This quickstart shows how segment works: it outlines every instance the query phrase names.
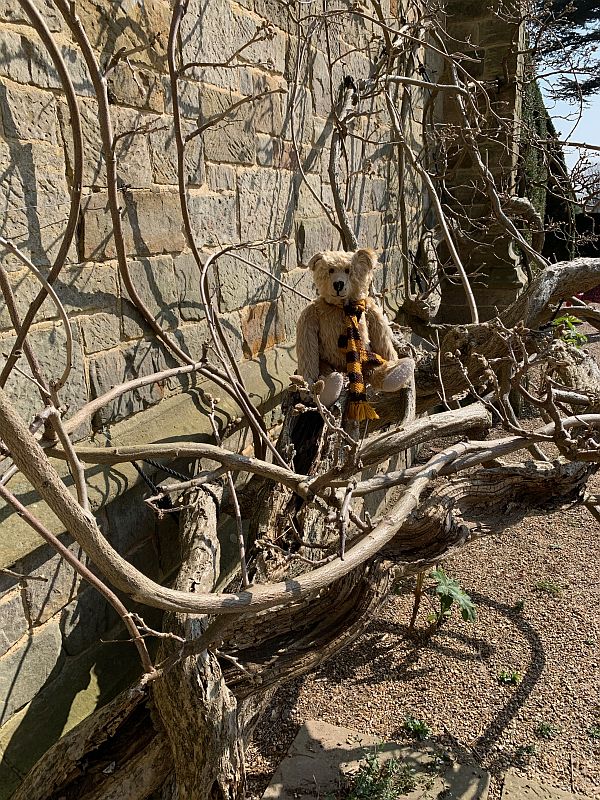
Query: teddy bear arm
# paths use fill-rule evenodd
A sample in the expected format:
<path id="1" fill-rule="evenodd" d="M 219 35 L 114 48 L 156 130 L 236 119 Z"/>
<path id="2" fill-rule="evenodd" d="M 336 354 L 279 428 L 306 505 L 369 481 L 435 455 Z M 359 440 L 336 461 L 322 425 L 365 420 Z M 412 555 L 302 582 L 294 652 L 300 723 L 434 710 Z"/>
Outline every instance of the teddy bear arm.
<path id="1" fill-rule="evenodd" d="M 367 320 L 371 349 L 387 361 L 396 361 L 398 358 L 393 342 L 393 335 L 388 321 L 383 311 L 372 299 L 368 304 L 367 311 Z"/>
<path id="2" fill-rule="evenodd" d="M 313 306 L 308 306 L 302 313 L 297 321 L 296 346 L 298 372 L 309 384 L 318 380 L 320 365 L 319 351 L 318 318 Z"/>

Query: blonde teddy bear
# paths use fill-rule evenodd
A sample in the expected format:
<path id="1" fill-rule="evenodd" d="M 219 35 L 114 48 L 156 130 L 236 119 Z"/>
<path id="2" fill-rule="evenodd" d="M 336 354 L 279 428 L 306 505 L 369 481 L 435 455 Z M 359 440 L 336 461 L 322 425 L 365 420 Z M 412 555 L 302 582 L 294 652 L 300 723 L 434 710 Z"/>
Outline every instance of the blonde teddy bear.
<path id="1" fill-rule="evenodd" d="M 366 383 L 383 392 L 395 392 L 409 385 L 413 381 L 414 361 L 410 358 L 399 358 L 393 344 L 393 335 L 388 321 L 381 307 L 368 293 L 377 259 L 376 254 L 371 249 L 361 249 L 353 253 L 338 251 L 324 251 L 313 256 L 308 264 L 319 296 L 306 307 L 298 320 L 296 341 L 298 372 L 309 385 L 323 379 L 324 384 L 320 394 L 321 400 L 327 407 L 337 401 L 344 384 L 344 378 L 348 377 L 348 399 L 346 414 L 349 419 L 360 420 L 378 418 L 376 413 L 366 400 Z"/>

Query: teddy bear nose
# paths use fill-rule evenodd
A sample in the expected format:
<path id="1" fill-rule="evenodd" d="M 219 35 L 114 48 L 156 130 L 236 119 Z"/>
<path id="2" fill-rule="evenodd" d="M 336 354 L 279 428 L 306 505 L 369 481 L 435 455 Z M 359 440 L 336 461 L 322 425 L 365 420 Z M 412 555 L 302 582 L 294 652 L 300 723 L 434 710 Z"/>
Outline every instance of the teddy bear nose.
<path id="1" fill-rule="evenodd" d="M 338 295 L 340 292 L 344 287 L 344 282 L 342 281 L 336 281 L 334 282 L 333 283 L 333 287 Z"/>

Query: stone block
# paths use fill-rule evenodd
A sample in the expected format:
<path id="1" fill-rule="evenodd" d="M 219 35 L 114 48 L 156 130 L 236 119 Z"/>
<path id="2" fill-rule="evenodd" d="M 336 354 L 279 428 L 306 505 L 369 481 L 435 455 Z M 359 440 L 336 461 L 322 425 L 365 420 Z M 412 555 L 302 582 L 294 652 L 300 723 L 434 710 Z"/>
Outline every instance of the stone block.
<path id="1" fill-rule="evenodd" d="M 299 263 L 306 266 L 315 253 L 325 250 L 332 250 L 338 248 L 339 240 L 339 234 L 328 219 L 323 216 L 309 219 L 298 219 L 296 222 L 296 245 Z"/>
<path id="2" fill-rule="evenodd" d="M 187 63 L 198 62 L 206 64 L 221 64 L 236 52 L 241 43 L 237 38 L 239 28 L 230 3 L 207 3 L 202 0 L 191 0 L 181 26 L 181 34 L 184 57 Z M 198 80 L 226 89 L 239 89 L 239 70 L 216 66 L 218 67 L 194 67 L 186 71 L 186 76 Z"/>
<path id="3" fill-rule="evenodd" d="M 179 316 L 182 321 L 196 321 L 204 319 L 205 313 L 200 290 L 200 270 L 191 252 L 185 252 L 174 258 L 175 287 L 179 312 Z M 208 276 L 209 286 L 209 295 L 214 296 L 216 290 L 213 271 L 211 269 Z"/>
<path id="4" fill-rule="evenodd" d="M 253 305 L 259 302 L 275 299 L 279 294 L 279 285 L 271 274 L 265 274 L 250 265 L 255 264 L 264 269 L 271 270 L 277 278 L 281 270 L 279 264 L 271 264 L 269 254 L 265 255 L 260 250 L 244 249 L 234 254 L 226 254 L 219 259 L 216 267 L 218 278 L 219 306 L 221 311 L 227 312 Z M 234 255 L 239 255 L 249 263 L 237 259 Z"/>
<path id="5" fill-rule="evenodd" d="M 178 185 L 177 150 L 172 117 L 166 116 L 161 119 L 159 127 L 148 135 L 153 179 L 156 184 Z M 188 185 L 195 186 L 201 185 L 206 181 L 201 137 L 195 137 L 185 145 L 184 155 L 185 175 Z M 192 131 L 196 126 L 183 119 L 182 130 L 183 136 Z"/>
<path id="6" fill-rule="evenodd" d="M 58 621 L 53 620 L 38 628 L 33 630 L 0 659 L 0 725 L 5 722 L 20 708 L 30 701 L 57 669 L 57 663 L 61 657 L 61 648 L 62 642 Z"/>
<path id="7" fill-rule="evenodd" d="M 107 350 L 119 345 L 121 338 L 121 330 L 120 317 L 116 314 L 98 312 L 93 314 L 80 317 L 79 322 L 82 334 L 82 338 L 85 354 L 93 354 Z"/>
<path id="8" fill-rule="evenodd" d="M 305 269 L 294 269 L 285 276 L 286 285 L 293 288 L 282 287 L 281 300 L 285 327 L 286 339 L 291 342 L 295 342 L 296 334 L 297 321 L 302 311 L 316 295 L 311 272 Z M 295 289 L 307 297 L 296 294 L 292 289 Z"/>
<path id="9" fill-rule="evenodd" d="M 75 597 L 83 580 L 75 570 L 58 554 L 53 554 L 48 560 L 28 573 L 33 578 L 44 578 L 44 581 L 36 580 L 26 580 L 23 595 L 31 626 L 36 627 L 44 623 L 57 613 Z M 78 543 L 71 543 L 68 549 L 85 564 L 88 559 Z"/>
<path id="10" fill-rule="evenodd" d="M 89 365 L 91 391 L 94 398 L 105 393 L 116 384 L 159 371 L 165 367 L 162 352 L 157 345 L 150 342 L 141 341 L 121 350 L 114 349 L 91 360 Z M 95 415 L 92 426 L 96 430 L 130 416 L 160 401 L 164 394 L 162 386 L 154 383 L 123 395 L 106 406 Z"/>
<path id="11" fill-rule="evenodd" d="M 0 656 L 4 655 L 29 629 L 28 621 L 22 595 L 22 590 L 18 587 L 10 591 L 0 598 L 0 619 L 2 623 L 0 627 Z"/>
<path id="12" fill-rule="evenodd" d="M 182 78 L 177 81 L 177 91 L 178 105 L 181 116 L 185 119 L 191 120 L 197 123 L 199 118 L 199 88 L 197 83 Z M 165 112 L 172 116 L 173 110 L 171 91 L 171 86 L 169 80 L 165 78 L 163 82 L 163 88 L 165 100 Z"/>
<path id="13" fill-rule="evenodd" d="M 13 239 L 36 264 L 45 266 L 52 262 L 60 246 L 70 207 L 70 196 L 65 177 L 65 166 L 62 148 L 43 142 L 26 143 L 13 141 L 6 143 L 6 151 L 0 155 L 1 160 L 8 154 L 11 167 L 6 178 L 9 184 L 8 191 L 3 197 L 9 196 L 9 219 L 14 220 Z M 4 236 L 9 235 L 10 221 L 5 221 Z M 68 255 L 70 259 L 75 260 L 76 255 L 74 245 Z M 18 268 L 23 270 L 23 265 L 19 260 Z"/>
<path id="14" fill-rule="evenodd" d="M 189 194 L 188 202 L 189 210 L 197 247 L 212 247 L 239 241 L 237 217 L 237 204 L 235 195 L 222 193 L 214 194 L 203 192 Z"/>
<path id="15" fill-rule="evenodd" d="M 147 138 L 145 134 L 134 133 L 135 130 L 149 122 L 148 116 L 127 108 L 113 108 L 111 113 L 116 140 L 115 151 L 116 157 L 118 185 L 127 185 L 137 189 L 150 187 L 152 181 L 152 172 Z M 79 103 L 84 149 L 83 186 L 106 187 L 106 175 L 105 162 L 98 123 L 98 104 L 92 100 L 84 100 Z M 58 113 L 62 135 L 66 144 L 68 167 L 72 175 L 74 169 L 72 141 L 68 109 L 65 103 L 60 103 Z"/>
<path id="16" fill-rule="evenodd" d="M 159 113 L 163 113 L 165 109 L 164 87 L 160 77 L 154 72 L 133 66 L 121 60 L 109 74 L 107 80 L 110 101 L 115 104 L 131 106 L 137 109 L 143 109 Z"/>
<path id="17" fill-rule="evenodd" d="M 172 256 L 157 256 L 127 262 L 131 280 L 140 298 L 162 329 L 171 330 L 177 327 L 177 296 Z M 126 339 L 138 338 L 151 333 L 151 329 L 145 322 L 135 306 L 129 299 L 124 283 L 120 277 L 121 286 L 120 293 L 122 301 L 123 332 Z"/>
<path id="18" fill-rule="evenodd" d="M 243 352 L 245 358 L 251 358 L 285 340 L 286 336 L 283 316 L 280 312 L 279 302 L 265 302 L 246 307 L 240 312 L 243 341 Z"/>
<path id="19" fill-rule="evenodd" d="M 384 223 L 381 215 L 377 213 L 359 214 L 354 220 L 354 227 L 358 241 L 360 246 L 376 249 L 383 247 L 384 241 Z"/>
<path id="20" fill-rule="evenodd" d="M 486 17 L 490 14 L 490 6 L 488 2 L 481 2 L 481 0 L 450 0 L 446 4 L 446 12 L 452 17 L 463 20 L 465 19 L 470 20 L 480 19 Z"/>
<path id="21" fill-rule="evenodd" d="M 82 183 L 85 187 L 100 186 L 106 186 L 106 174 L 104 160 L 102 154 L 100 135 L 98 123 L 98 107 L 96 101 L 84 99 L 78 103 L 81 122 L 84 155 Z M 58 103 L 58 117 L 62 138 L 64 142 L 68 169 L 72 176 L 74 170 L 73 141 L 68 106 L 64 100 Z"/>
<path id="22" fill-rule="evenodd" d="M 204 146 L 205 158 L 210 161 L 250 165 L 255 163 L 256 155 L 253 103 L 248 103 L 231 111 L 227 110 L 241 100 L 243 96 L 210 88 L 204 86 L 200 92 L 200 120 L 203 125 L 218 119 L 202 135 Z M 219 119 L 225 113 L 224 120 Z"/>
<path id="23" fill-rule="evenodd" d="M 278 159 L 277 156 L 279 149 L 280 141 L 267 134 L 256 133 L 256 158 L 258 166 L 267 167 L 273 167 Z"/>
<path id="24" fill-rule="evenodd" d="M 134 189 L 148 188 L 152 183 L 152 170 L 147 135 L 137 132 L 151 121 L 148 116 L 135 110 L 126 108 L 116 108 L 113 113 L 113 122 L 116 140 L 115 149 L 118 186 L 127 185 Z M 161 118 L 156 118 L 155 124 L 160 125 Z"/>
<path id="25" fill-rule="evenodd" d="M 276 0 L 254 0 L 253 5 L 254 12 L 289 34 L 295 29 L 291 15 L 287 6 L 283 5 Z"/>
<path id="26" fill-rule="evenodd" d="M 517 59 L 517 45 L 504 44 L 496 47 L 487 47 L 483 53 L 477 52 L 478 56 L 483 58 L 483 68 L 480 76 L 488 80 L 492 80 L 499 79 L 502 83 L 507 70 L 509 75 L 514 75 L 516 71 Z M 503 112 L 502 116 L 506 116 Z M 476 75 L 473 77 L 480 77 Z"/>
<path id="27" fill-rule="evenodd" d="M 235 191 L 236 187 L 236 173 L 234 167 L 223 164 L 207 164 L 205 167 L 207 184 L 210 191 Z"/>
<path id="28" fill-rule="evenodd" d="M 462 43 L 470 43 L 476 45 L 480 43 L 480 32 L 488 23 L 475 20 L 466 21 L 457 15 L 448 15 L 446 23 L 447 31 L 453 38 Z M 493 27 L 497 30 L 503 28 L 498 23 L 496 18 L 492 23 Z"/>
<path id="29" fill-rule="evenodd" d="M 201 359 L 205 346 L 213 343 L 205 320 L 187 323 L 179 327 L 174 333 L 174 337 L 183 351 L 196 361 Z M 165 385 L 167 394 L 173 395 L 197 385 L 199 380 L 204 380 L 191 373 L 168 378 Z"/>
<path id="30" fill-rule="evenodd" d="M 310 150 L 307 146 L 298 145 L 296 149 L 291 142 L 284 140 L 277 140 L 278 145 L 277 149 L 275 166 L 280 169 L 289 170 L 295 172 L 299 172 L 299 159 L 302 164 L 305 172 L 313 172 L 318 171 L 317 164 L 318 159 L 312 158 Z"/>
<path id="31" fill-rule="evenodd" d="M 298 256 L 296 247 L 296 243 L 294 239 L 287 239 L 274 244 L 264 249 L 263 252 L 268 258 L 271 272 L 276 275 L 279 270 L 285 271 L 289 271 L 298 267 Z"/>
<path id="32" fill-rule="evenodd" d="M 0 729 L 0 751 L 4 757 L 2 763 L 11 763 L 22 777 L 61 735 L 65 734 L 92 713 L 134 682 L 140 676 L 140 664 L 135 645 L 123 642 L 108 642 L 97 644 L 77 657 L 67 659 L 55 679 L 48 683 L 33 700 Z M 7 800 L 11 794 L 4 783 L 2 774 L 0 781 L 0 799 Z M 123 636 L 123 630 L 117 628 L 105 638 L 115 639 Z"/>
<path id="33" fill-rule="evenodd" d="M 227 339 L 231 350 L 236 361 L 241 361 L 243 356 L 243 341 L 240 316 L 239 312 L 236 311 L 228 314 L 221 314 L 219 318 L 222 328 Z"/>
<path id="34" fill-rule="evenodd" d="M 239 74 L 239 92 L 241 95 L 248 96 L 253 95 L 254 91 L 254 82 L 256 73 L 255 69 L 250 67 L 240 66 L 240 68 L 236 70 Z"/>
<path id="35" fill-rule="evenodd" d="M 122 48 L 127 50 L 138 48 L 132 59 L 137 63 L 144 64 L 165 72 L 165 58 L 170 19 L 170 9 L 168 4 L 162 0 L 144 0 L 144 3 L 99 4 L 94 0 L 79 0 L 78 5 L 78 14 L 94 48 L 97 53 L 115 53 Z"/>
<path id="36" fill-rule="evenodd" d="M 382 179 L 368 178 L 364 178 L 362 182 L 364 189 L 362 193 L 365 201 L 364 210 L 371 211 L 386 212 L 390 205 L 390 198 L 388 190 L 388 184 L 386 180 Z"/>
<path id="37" fill-rule="evenodd" d="M 120 554 L 127 557 L 145 541 L 153 536 L 157 517 L 143 501 L 147 494 L 147 488 L 144 483 L 139 483 L 126 493 L 119 496 L 106 506 L 106 524 L 103 528 L 103 532 L 107 539 Z M 140 463 L 140 465 L 150 477 L 154 477 L 156 472 L 154 467 Z"/>
<path id="38" fill-rule="evenodd" d="M 31 77 L 30 73 L 28 56 L 25 47 L 25 39 L 20 34 L 8 29 L 0 29 L 0 76 L 8 78 L 19 83 L 28 83 Z"/>
<path id="39" fill-rule="evenodd" d="M 66 363 L 65 334 L 62 323 L 59 323 L 32 331 L 28 337 L 43 374 L 49 379 L 57 379 L 62 373 Z M 84 405 L 88 398 L 88 394 L 85 376 L 83 355 L 77 326 L 72 324 L 73 342 L 73 366 L 67 382 L 60 392 L 60 400 L 73 411 Z M 21 374 L 13 372 L 6 385 L 7 392 L 16 404 L 22 417 L 28 422 L 39 411 L 41 404 L 40 396 L 32 383 Z M 11 336 L 2 341 L 2 353 L 9 353 L 15 338 Z M 19 367 L 28 373 L 28 367 L 22 358 Z M 2 365 L 5 360 L 3 356 L 0 360 Z"/>
<path id="40" fill-rule="evenodd" d="M 114 265 L 103 266 L 81 265 L 63 269 L 53 286 L 65 310 L 70 314 L 74 314 L 109 308 L 116 309 L 117 287 L 116 270 Z M 38 280 L 28 272 L 10 272 L 9 281 L 12 287 L 17 311 L 22 320 L 41 288 Z M 47 297 L 36 317 L 36 321 L 58 319 L 58 310 L 52 300 Z M 0 306 L 0 329 L 11 329 L 12 325 L 6 306 Z"/>
<path id="41" fill-rule="evenodd" d="M 296 797 L 308 796 L 317 791 L 321 794 L 333 793 L 356 772 L 368 753 L 375 752 L 382 763 L 394 758 L 410 769 L 417 779 L 418 788 L 404 795 L 412 800 L 428 795 L 437 798 L 460 798 L 464 800 L 487 800 L 490 774 L 471 763 L 457 753 L 443 749 L 431 742 L 424 742 L 417 747 L 401 746 L 393 742 L 381 742 L 380 737 L 314 720 L 308 720 L 301 728 L 286 755 L 279 765 L 263 796 L 263 800 L 291 800 Z"/>
<path id="42" fill-rule="evenodd" d="M 502 800 L 590 800 L 580 794 L 575 794 L 571 791 L 558 789 L 541 782 L 531 777 L 526 777 L 518 774 L 515 769 L 510 769 L 505 773 L 502 792 Z"/>
<path id="43" fill-rule="evenodd" d="M 295 177 L 295 183 L 297 187 L 297 206 L 298 214 L 304 217 L 316 217 L 320 216 L 324 213 L 322 205 L 317 198 L 323 199 L 331 205 L 332 197 L 323 197 L 323 191 L 320 176 L 315 174 L 307 174 L 303 180 L 299 175 Z"/>
<path id="44" fill-rule="evenodd" d="M 313 139 L 313 115 L 311 94 L 303 86 L 297 87 L 293 110 L 292 109 L 292 98 L 290 94 L 283 109 L 284 121 L 281 134 L 285 139 L 292 140 L 292 123 L 297 142 L 310 143 Z"/>
<path id="45" fill-rule="evenodd" d="M 203 134 L 205 156 L 208 161 L 247 165 L 253 165 L 256 160 L 256 144 L 251 121 L 228 123 L 220 123 L 209 129 Z"/>
<path id="46" fill-rule="evenodd" d="M 267 92 L 272 93 L 256 100 L 251 105 L 251 112 L 255 128 L 257 132 L 269 134 L 273 136 L 281 136 L 283 121 L 283 105 L 285 98 L 286 85 L 284 81 L 257 72 L 253 77 L 253 92 L 254 96 Z"/>
<path id="47" fill-rule="evenodd" d="M 46 142 L 56 145 L 58 141 L 56 120 L 57 110 L 57 101 L 52 93 L 2 82 L 0 86 L 0 120 L 6 137 L 12 139 L 40 141 Z"/>
<path id="48" fill-rule="evenodd" d="M 332 110 L 331 83 L 330 72 L 328 62 L 324 54 L 315 49 L 311 49 L 309 59 L 311 70 L 311 93 L 314 113 L 319 117 L 326 118 L 330 115 Z"/>
<path id="49" fill-rule="evenodd" d="M 291 231 L 293 214 L 295 206 L 295 195 L 293 183 L 288 173 L 260 168 L 241 172 L 238 176 L 238 188 L 240 215 L 240 236 L 242 241 L 251 241 L 264 238 L 285 236 Z"/>
<path id="50" fill-rule="evenodd" d="M 234 39 L 237 43 L 236 49 L 247 43 L 258 34 L 257 41 L 244 48 L 241 58 L 252 65 L 265 67 L 271 71 L 282 74 L 285 70 L 286 50 L 286 40 L 282 32 L 273 28 L 265 29 L 262 21 L 257 22 L 256 17 L 237 12 L 234 16 L 235 26 L 233 33 Z"/>
<path id="51" fill-rule="evenodd" d="M 52 0 L 34 0 L 34 4 L 42 15 L 50 31 L 55 32 L 63 30 L 64 26 L 61 15 L 56 9 Z M 0 20 L 13 23 L 22 23 L 29 24 L 30 20 L 18 0 L 4 0 L 0 7 Z"/>
<path id="52" fill-rule="evenodd" d="M 60 627 L 62 632 L 64 649 L 68 656 L 75 656 L 94 644 L 109 630 L 118 622 L 119 618 L 114 609 L 103 596 L 94 587 L 89 587 L 63 609 L 60 616 Z"/>
<path id="53" fill-rule="evenodd" d="M 123 193 L 123 213 L 122 217 L 125 248 L 128 254 L 143 256 L 168 252 L 178 252 L 184 249 L 186 242 L 182 227 L 181 213 L 178 192 L 163 190 L 159 191 L 136 190 Z M 109 211 L 106 192 L 97 192 L 89 197 L 83 204 L 80 242 L 82 251 L 82 257 L 86 260 L 114 259 L 116 255 L 111 219 Z"/>
<path id="54" fill-rule="evenodd" d="M 31 82 L 36 86 L 43 89 L 62 90 L 63 86 L 58 72 L 48 52 L 39 38 L 32 34 L 31 38 L 23 40 L 30 66 Z M 60 51 L 76 94 L 90 96 L 94 94 L 93 86 L 83 57 L 80 50 L 64 43 L 57 42 Z"/>

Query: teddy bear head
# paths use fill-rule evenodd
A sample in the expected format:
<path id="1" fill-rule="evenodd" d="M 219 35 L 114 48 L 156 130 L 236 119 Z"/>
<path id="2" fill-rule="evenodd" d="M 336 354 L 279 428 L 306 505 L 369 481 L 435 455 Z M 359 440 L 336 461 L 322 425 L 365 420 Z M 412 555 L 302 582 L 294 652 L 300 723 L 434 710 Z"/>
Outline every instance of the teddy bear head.
<path id="1" fill-rule="evenodd" d="M 369 288 L 377 261 L 376 253 L 369 249 L 360 249 L 353 253 L 342 251 L 325 251 L 315 254 L 308 263 L 308 268 L 312 271 L 314 283 L 319 294 L 325 301 L 333 305 L 344 306 L 347 302 L 365 299 L 368 295 Z"/>

